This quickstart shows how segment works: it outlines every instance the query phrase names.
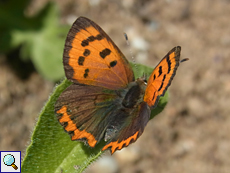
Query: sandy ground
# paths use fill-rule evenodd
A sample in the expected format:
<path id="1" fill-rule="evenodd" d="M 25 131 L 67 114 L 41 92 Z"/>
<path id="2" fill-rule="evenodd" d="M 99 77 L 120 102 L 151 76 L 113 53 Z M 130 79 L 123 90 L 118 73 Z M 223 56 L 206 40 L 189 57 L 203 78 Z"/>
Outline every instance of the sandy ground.
<path id="1" fill-rule="evenodd" d="M 70 0 L 64 1 L 56 0 L 61 12 L 60 23 L 71 24 L 78 16 L 85 16 L 93 20 L 101 26 L 111 37 L 128 59 L 132 61 L 130 53 L 123 36 L 123 32 L 127 33 L 136 62 L 154 67 L 171 48 L 178 45 L 182 47 L 182 58 L 190 58 L 188 62 L 181 64 L 170 89 L 170 100 L 165 110 L 158 116 L 149 122 L 143 134 L 138 141 L 127 148 L 111 156 L 106 154 L 97 162 L 86 171 L 91 173 L 102 172 L 119 172 L 150 173 L 154 172 L 161 173 L 176 173 L 181 172 L 192 173 L 196 172 L 207 173 L 225 173 L 230 172 L 230 119 L 229 115 L 230 109 L 230 30 L 229 18 L 230 14 L 230 1 L 226 0 L 195 0 L 191 1 L 187 0 L 158 0 L 152 1 L 148 0 L 136 1 L 132 0 L 120 1 L 93 0 L 89 1 L 83 0 Z M 30 70 L 28 77 L 22 79 L 14 67 L 5 56 L 1 54 L 0 63 L 0 104 L 0 124 L 1 128 L 0 135 L 0 150 L 18 150 L 25 151 L 28 142 L 39 112 L 52 91 L 54 84 L 42 78 L 34 69 Z M 47 0 L 36 1 L 31 4 L 30 9 L 40 9 Z"/>

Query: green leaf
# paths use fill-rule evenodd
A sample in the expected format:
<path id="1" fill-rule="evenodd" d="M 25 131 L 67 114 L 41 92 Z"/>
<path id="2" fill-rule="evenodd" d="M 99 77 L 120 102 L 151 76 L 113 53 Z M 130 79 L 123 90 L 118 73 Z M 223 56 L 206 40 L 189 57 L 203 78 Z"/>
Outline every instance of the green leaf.
<path id="1" fill-rule="evenodd" d="M 95 148 L 91 148 L 85 145 L 81 142 L 71 141 L 69 135 L 65 133 L 62 127 L 57 120 L 56 116 L 54 113 L 54 105 L 56 101 L 59 96 L 71 83 L 66 78 L 61 84 L 56 87 L 42 111 L 39 117 L 38 121 L 31 138 L 31 143 L 27 149 L 22 165 L 22 172 L 34 172 L 32 173 L 41 172 L 82 172 L 86 168 L 102 154 L 101 150 L 105 142 L 103 141 L 98 144 Z M 141 77 L 143 73 L 150 74 L 153 69 L 142 65 L 137 65 L 138 72 L 136 69 L 135 76 Z M 164 107 L 167 102 L 167 96 L 162 98 L 159 104 L 160 109 L 155 109 L 152 111 L 152 115 L 156 115 L 159 111 L 163 110 Z"/>
<path id="2" fill-rule="evenodd" d="M 62 62 L 62 57 L 64 46 L 66 34 L 68 32 L 69 26 L 60 26 L 58 22 L 59 22 L 59 11 L 57 7 L 54 3 L 49 3 L 35 16 L 29 18 L 24 15 L 25 8 L 29 1 L 28 0 L 16 1 L 18 0 L 8 1 L 0 2 L 0 51 L 5 53 L 20 46 L 20 56 L 24 61 L 31 59 L 35 67 L 39 73 L 47 79 L 54 81 L 60 80 L 64 76 L 64 72 Z"/>
<path id="3" fill-rule="evenodd" d="M 62 61 L 63 49 L 64 51 L 65 36 L 68 31 L 68 27 L 59 26 L 58 23 L 58 11 L 56 6 L 54 5 L 49 5 L 47 8 L 47 12 L 46 16 L 43 21 L 43 25 L 42 29 L 35 33 L 31 39 L 31 45 L 33 46 L 29 46 L 29 49 L 31 49 L 31 57 L 34 64 L 39 73 L 46 77 L 48 79 L 56 81 L 57 80 L 64 76 L 64 73 Z"/>
<path id="4" fill-rule="evenodd" d="M 8 1 L 0 1 L 0 52 L 5 52 L 9 51 L 12 47 L 13 46 L 11 41 L 13 39 L 11 34 L 13 30 L 23 30 L 27 27 L 30 22 L 29 21 L 24 15 L 24 10 L 30 1 L 31 0 L 20 0 L 22 1 L 15 0 L 12 0 Z"/>

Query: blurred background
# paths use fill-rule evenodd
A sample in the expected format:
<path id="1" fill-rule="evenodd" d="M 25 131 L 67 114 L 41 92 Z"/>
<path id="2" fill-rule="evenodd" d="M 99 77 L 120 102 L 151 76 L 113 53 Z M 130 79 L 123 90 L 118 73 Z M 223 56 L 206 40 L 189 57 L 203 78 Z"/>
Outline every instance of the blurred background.
<path id="1" fill-rule="evenodd" d="M 64 78 L 62 56 L 65 38 L 71 24 L 80 16 L 85 16 L 99 24 L 108 34 L 130 61 L 132 61 L 129 49 L 133 52 L 136 62 L 154 67 L 172 47 L 179 45 L 182 47 L 181 57 L 191 59 L 180 66 L 169 90 L 170 94 L 169 102 L 163 112 L 148 123 L 144 133 L 135 143 L 111 156 L 107 153 L 85 171 L 92 173 L 102 172 L 115 173 L 119 172 L 150 173 L 154 172 L 163 173 L 191 172 L 214 173 L 227 173 L 230 169 L 230 105 L 230 25 L 229 21 L 230 13 L 230 0 L 216 0 L 212 1 L 206 0 L 153 0 L 128 0 L 122 1 L 108 0 L 52 0 L 0 0 L 0 7 L 0 124 L 1 128 L 0 135 L 0 150 L 19 150 L 25 152 L 26 148 L 30 142 L 30 137 L 37 120 L 39 113 L 56 84 Z M 123 32 L 127 33 L 130 41 L 130 48 L 126 44 Z"/>

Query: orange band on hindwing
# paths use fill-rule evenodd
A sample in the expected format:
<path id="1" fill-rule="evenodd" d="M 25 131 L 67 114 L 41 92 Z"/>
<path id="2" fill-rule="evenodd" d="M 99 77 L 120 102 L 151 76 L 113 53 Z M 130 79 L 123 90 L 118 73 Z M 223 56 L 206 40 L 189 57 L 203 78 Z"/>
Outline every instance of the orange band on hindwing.
<path id="1" fill-rule="evenodd" d="M 138 131 L 132 136 L 131 136 L 125 140 L 123 140 L 119 143 L 118 141 L 112 142 L 111 142 L 103 147 L 102 151 L 106 150 L 107 148 L 111 147 L 111 154 L 112 154 L 118 149 L 120 150 L 121 149 L 125 146 L 127 146 L 132 142 L 134 142 L 137 138 L 137 136 L 139 132 Z"/>
<path id="2" fill-rule="evenodd" d="M 69 132 L 73 131 L 74 133 L 74 134 L 71 138 L 71 140 L 77 140 L 86 138 L 90 147 L 94 147 L 96 145 L 97 141 L 92 134 L 89 133 L 84 130 L 82 131 L 80 131 L 70 118 L 70 114 L 69 116 L 67 112 L 67 108 L 66 106 L 62 106 L 62 108 L 56 112 L 62 114 L 62 116 L 59 120 L 60 124 L 67 123 L 69 124 L 65 127 L 64 127 L 67 132 Z"/>

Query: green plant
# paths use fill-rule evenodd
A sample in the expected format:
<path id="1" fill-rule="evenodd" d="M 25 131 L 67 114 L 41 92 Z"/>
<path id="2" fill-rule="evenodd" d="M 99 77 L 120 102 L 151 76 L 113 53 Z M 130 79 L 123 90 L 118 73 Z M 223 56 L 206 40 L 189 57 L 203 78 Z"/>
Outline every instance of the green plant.
<path id="1" fill-rule="evenodd" d="M 60 80 L 60 78 L 64 76 L 64 72 L 62 64 L 62 60 L 63 48 L 66 34 L 69 28 L 68 26 L 60 26 L 58 23 L 59 18 L 57 6 L 53 3 L 48 3 L 36 16 L 30 17 L 25 16 L 24 12 L 30 0 L 11 0 L 9 1 L 0 1 L 0 52 L 5 53 L 9 52 L 16 48 L 20 47 L 20 57 L 26 62 L 29 58 L 33 63 L 38 72 L 47 79 L 55 81 Z"/>

